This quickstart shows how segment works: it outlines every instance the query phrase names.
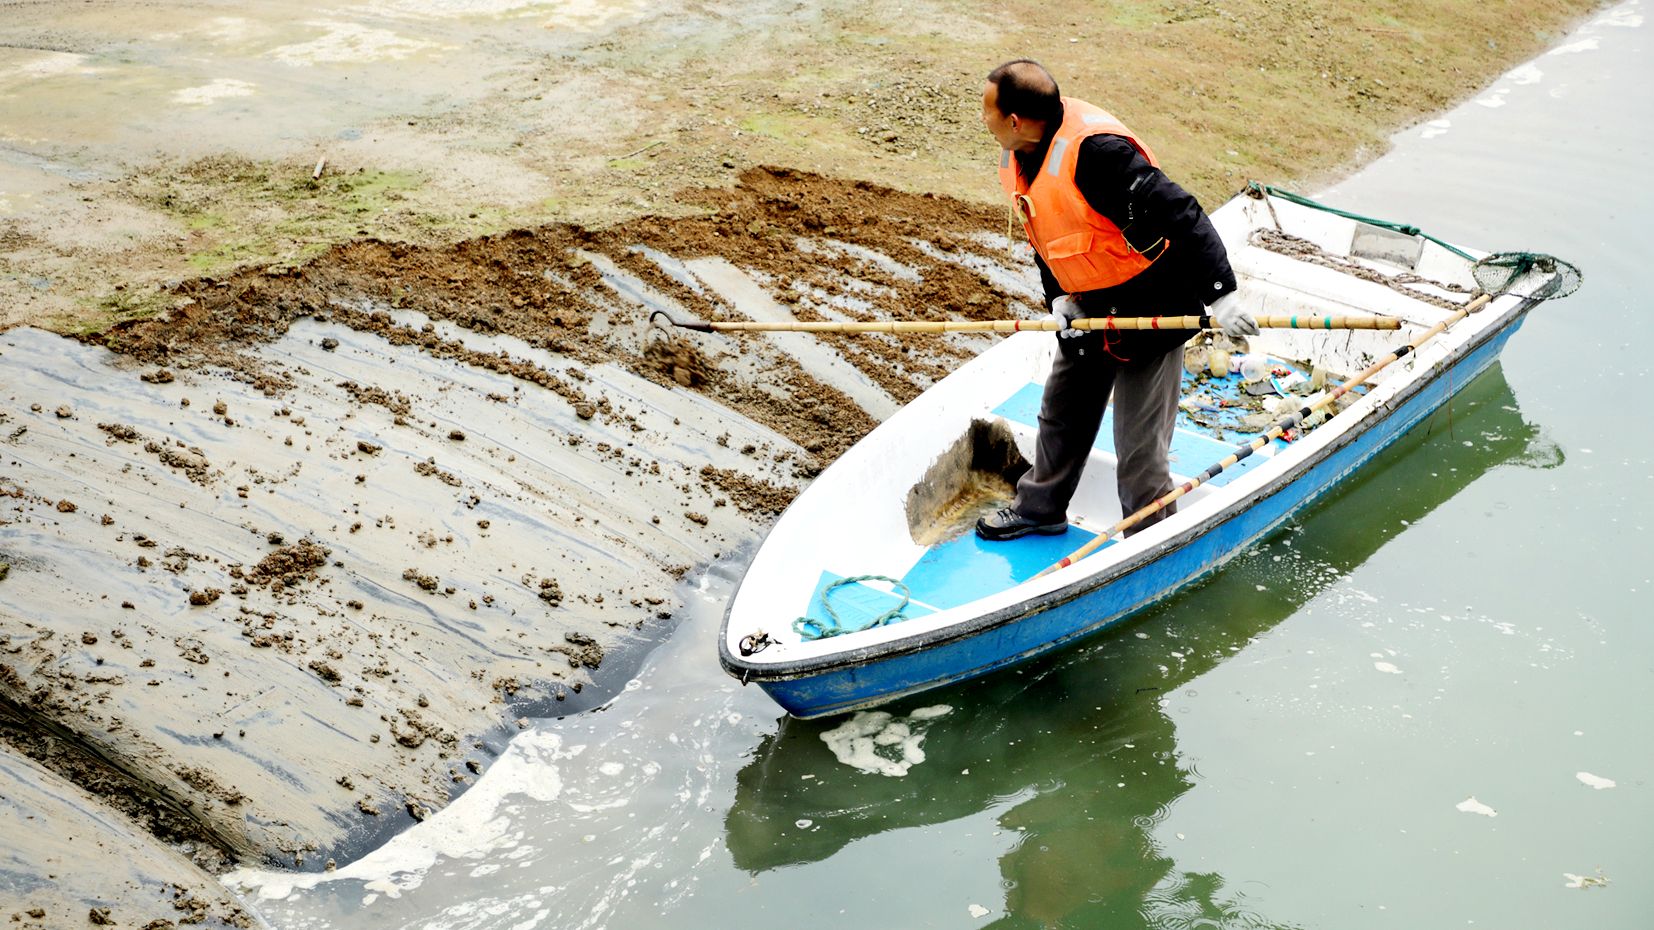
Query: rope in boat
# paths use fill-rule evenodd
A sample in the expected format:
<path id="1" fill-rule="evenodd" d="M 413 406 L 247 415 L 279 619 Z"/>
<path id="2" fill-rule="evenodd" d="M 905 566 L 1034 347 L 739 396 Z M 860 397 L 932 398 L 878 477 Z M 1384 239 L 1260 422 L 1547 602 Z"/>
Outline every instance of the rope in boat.
<path id="1" fill-rule="evenodd" d="M 1329 206 L 1304 196 L 1256 181 L 1249 181 L 1245 190 L 1253 197 L 1273 196 L 1295 204 L 1326 212 L 1370 225 L 1388 229 L 1410 236 L 1419 236 L 1442 247 L 1468 261 L 1477 261 L 1475 257 L 1448 242 L 1424 233 L 1416 226 L 1367 216 Z"/>
<path id="2" fill-rule="evenodd" d="M 804 640 L 809 641 L 862 631 L 885 625 L 900 617 L 911 599 L 908 587 L 897 579 L 881 575 L 868 574 L 843 578 L 828 585 L 822 591 L 820 597 L 822 607 L 827 616 L 827 622 L 806 616 L 795 618 L 792 629 Z M 846 627 L 828 600 L 829 594 L 838 587 L 869 580 L 885 581 L 900 589 L 901 604 L 875 617 L 862 626 Z"/>
<path id="3" fill-rule="evenodd" d="M 1329 268 L 1362 280 L 1384 285 L 1413 299 L 1447 310 L 1455 310 L 1462 306 L 1461 302 L 1409 285 L 1426 284 L 1447 292 L 1469 295 L 1473 289 L 1461 285 L 1437 281 L 1411 273 L 1384 274 L 1339 255 L 1329 252 L 1307 239 L 1272 229 L 1260 228 L 1253 231 L 1249 240 L 1259 247 L 1309 263 Z"/>

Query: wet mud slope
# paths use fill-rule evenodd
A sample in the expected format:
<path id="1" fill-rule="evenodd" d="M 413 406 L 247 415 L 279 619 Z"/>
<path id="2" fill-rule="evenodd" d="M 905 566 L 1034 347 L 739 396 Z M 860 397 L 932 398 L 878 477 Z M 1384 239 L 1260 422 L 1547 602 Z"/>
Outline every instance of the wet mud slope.
<path id="1" fill-rule="evenodd" d="M 983 319 L 1041 313 L 1025 255 L 1009 256 L 998 213 L 980 206 L 777 169 L 751 169 L 735 187 L 686 194 L 704 213 L 595 230 L 566 226 L 522 230 L 433 249 L 370 240 L 339 246 L 303 266 L 262 268 L 178 285 L 162 313 L 77 342 L 27 328 L 0 334 L 0 719 L 8 720 L 1 806 L 29 803 L 8 786 L 39 765 L 106 801 L 95 813 L 191 856 L 176 867 L 217 872 L 237 862 L 320 870 L 358 855 L 413 819 L 424 818 L 478 776 L 518 718 L 592 706 L 623 683 L 628 664 L 670 627 L 685 575 L 749 546 L 810 478 L 895 409 L 990 343 L 992 336 L 670 335 L 646 324 L 651 310 L 700 319 Z M 246 921 L 226 904 L 212 920 Z"/>

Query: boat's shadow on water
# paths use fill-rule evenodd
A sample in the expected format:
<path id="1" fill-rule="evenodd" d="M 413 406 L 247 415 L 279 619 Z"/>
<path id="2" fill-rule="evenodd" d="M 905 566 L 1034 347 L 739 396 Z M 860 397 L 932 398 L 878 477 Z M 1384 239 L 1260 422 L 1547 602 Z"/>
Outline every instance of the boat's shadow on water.
<path id="1" fill-rule="evenodd" d="M 1015 669 L 893 704 L 872 715 L 784 722 L 738 775 L 736 797 L 727 817 L 727 841 L 736 866 L 753 873 L 826 859 L 859 839 L 895 829 L 944 823 L 996 808 L 998 829 L 1021 836 L 1000 859 L 1008 913 L 998 926 L 1266 926 L 1219 875 L 1179 872 L 1150 833 L 1198 776 L 1197 762 L 1178 755 L 1174 722 L 1163 702 L 1295 612 L 1399 533 L 1486 473 L 1502 466 L 1555 467 L 1562 452 L 1525 421 L 1497 364 L 1438 412 L 1276 534 L 1205 581 L 1086 643 Z M 862 769 L 840 763 L 840 756 L 859 749 Z M 926 868 L 946 869 L 947 857 L 933 857 Z"/>

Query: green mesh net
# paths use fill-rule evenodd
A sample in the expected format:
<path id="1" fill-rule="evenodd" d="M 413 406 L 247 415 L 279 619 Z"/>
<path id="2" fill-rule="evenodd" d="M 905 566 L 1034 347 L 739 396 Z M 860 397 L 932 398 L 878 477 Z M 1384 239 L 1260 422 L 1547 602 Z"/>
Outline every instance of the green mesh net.
<path id="1" fill-rule="evenodd" d="M 1473 276 L 1479 288 L 1485 293 L 1496 296 L 1511 293 L 1542 300 L 1566 297 L 1578 289 L 1582 282 L 1582 272 L 1573 264 L 1546 254 L 1526 252 L 1504 252 L 1490 255 L 1476 262 L 1472 269 Z"/>

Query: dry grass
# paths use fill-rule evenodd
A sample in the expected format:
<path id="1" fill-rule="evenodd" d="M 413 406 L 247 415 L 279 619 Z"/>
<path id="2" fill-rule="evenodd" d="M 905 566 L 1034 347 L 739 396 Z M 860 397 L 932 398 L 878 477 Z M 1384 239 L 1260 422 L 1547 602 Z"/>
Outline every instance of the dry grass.
<path id="1" fill-rule="evenodd" d="M 774 164 L 980 202 L 997 202 L 996 149 L 979 122 L 982 76 L 1001 60 L 1027 56 L 1047 63 L 1069 93 L 1111 109 L 1147 140 L 1170 173 L 1210 206 L 1220 203 L 1250 179 L 1307 190 L 1383 153 L 1390 134 L 1440 112 L 1552 43 L 1601 3 L 1591 0 L 1224 0 L 1112 0 L 1081 5 L 1031 1 L 907 0 L 896 17 L 886 5 L 828 5 L 789 29 L 710 36 L 669 53 L 635 37 L 595 46 L 577 60 L 530 64 L 552 81 L 577 72 L 630 103 L 629 118 L 614 120 L 600 146 L 568 145 L 567 113 L 504 97 L 441 118 L 400 163 L 341 165 L 323 186 L 308 184 L 309 164 L 248 164 L 235 158 L 145 167 L 123 180 L 87 183 L 63 214 L 26 217 L 0 260 L 0 326 L 29 321 L 71 332 L 100 327 L 135 312 L 126 306 L 164 281 L 306 259 L 338 241 L 367 237 L 431 244 L 556 221 L 606 227 L 645 214 L 681 215 L 701 209 L 672 192 L 695 186 L 727 186 L 751 164 Z M 141 214 L 154 232 L 101 244 L 82 240 L 78 231 L 100 228 L 104 218 L 77 215 L 82 203 Z M 496 158 L 494 174 L 466 174 L 466 155 L 482 152 Z M 501 149 L 523 170 L 498 172 Z M 49 295 L 27 284 L 50 277 L 56 284 Z"/>
<path id="2" fill-rule="evenodd" d="M 1390 134 L 1428 118 L 1478 90 L 1517 63 L 1536 55 L 1601 3 L 1574 0 L 1494 0 L 1483 2 L 1410 0 L 1355 4 L 1322 0 L 1112 1 L 1081 6 L 1017 0 L 998 19 L 1011 25 L 989 38 L 931 50 L 893 45 L 866 65 L 910 75 L 949 75 L 970 64 L 972 73 L 957 89 L 957 106 L 968 115 L 962 124 L 943 127 L 952 150 L 927 155 L 923 164 L 877 163 L 867 166 L 902 188 L 910 184 L 974 198 L 995 197 L 992 174 L 982 169 L 994 153 L 976 120 L 982 74 L 1003 59 L 1026 56 L 1041 60 L 1058 76 L 1065 92 L 1111 109 L 1151 143 L 1169 172 L 1208 203 L 1220 202 L 1249 179 L 1308 188 L 1383 154 Z M 936 11 L 939 18 L 964 20 L 985 14 L 983 3 L 951 3 Z"/>

